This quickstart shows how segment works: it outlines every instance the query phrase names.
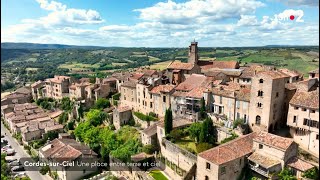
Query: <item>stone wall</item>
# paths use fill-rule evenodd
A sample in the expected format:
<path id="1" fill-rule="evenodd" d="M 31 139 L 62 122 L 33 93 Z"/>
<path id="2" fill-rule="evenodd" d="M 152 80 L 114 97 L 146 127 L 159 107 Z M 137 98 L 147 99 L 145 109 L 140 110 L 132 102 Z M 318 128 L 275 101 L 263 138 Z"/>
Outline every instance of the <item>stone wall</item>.
<path id="1" fill-rule="evenodd" d="M 144 121 L 140 119 L 136 116 L 133 114 L 132 115 L 136 124 L 138 123 L 141 124 L 141 128 L 145 129 L 146 128 L 156 123 L 156 121 Z"/>
<path id="2" fill-rule="evenodd" d="M 182 169 L 188 172 L 196 162 L 197 160 L 197 156 L 186 150 L 181 148 L 173 143 L 169 141 L 164 138 L 162 138 L 162 141 L 160 145 L 161 147 L 161 152 L 163 157 L 164 157 Z"/>

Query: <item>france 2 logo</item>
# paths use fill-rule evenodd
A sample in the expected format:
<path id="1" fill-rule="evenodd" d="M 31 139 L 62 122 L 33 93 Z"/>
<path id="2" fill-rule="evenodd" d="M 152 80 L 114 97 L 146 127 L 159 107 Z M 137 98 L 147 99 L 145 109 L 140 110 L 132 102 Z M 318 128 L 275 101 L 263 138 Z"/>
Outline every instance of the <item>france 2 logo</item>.
<path id="1" fill-rule="evenodd" d="M 305 13 L 301 10 L 296 10 L 288 9 L 290 10 L 286 10 L 279 14 L 277 14 L 275 15 L 275 19 L 279 20 L 280 21 L 287 21 L 291 20 L 292 21 L 296 20 L 296 22 L 304 22 L 304 20 L 302 18 L 304 14 Z"/>

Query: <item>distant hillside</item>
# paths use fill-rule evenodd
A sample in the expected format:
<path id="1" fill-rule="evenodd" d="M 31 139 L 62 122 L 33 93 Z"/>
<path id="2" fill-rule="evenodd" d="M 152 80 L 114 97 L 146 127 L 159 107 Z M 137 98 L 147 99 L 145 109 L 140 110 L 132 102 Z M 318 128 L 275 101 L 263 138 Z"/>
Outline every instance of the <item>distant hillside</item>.
<path id="1" fill-rule="evenodd" d="M 1 43 L 1 48 L 4 49 L 72 49 L 70 48 L 74 49 L 78 48 L 85 49 L 92 49 L 101 48 L 103 47 L 95 46 L 78 46 L 72 45 L 54 44 L 46 44 L 28 43 L 15 43 L 7 42 L 5 43 Z"/>

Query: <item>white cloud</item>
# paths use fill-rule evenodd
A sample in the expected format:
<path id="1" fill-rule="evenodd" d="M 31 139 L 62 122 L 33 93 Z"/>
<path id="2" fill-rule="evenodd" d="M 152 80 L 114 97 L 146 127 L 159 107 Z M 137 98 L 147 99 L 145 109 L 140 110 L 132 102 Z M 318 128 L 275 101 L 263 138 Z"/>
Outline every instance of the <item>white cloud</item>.
<path id="1" fill-rule="evenodd" d="M 249 14 L 254 13 L 257 8 L 264 6 L 262 2 L 254 0 L 198 0 L 194 0 L 188 1 L 184 3 L 177 3 L 171 0 L 166 1 L 168 2 L 160 2 L 151 7 L 144 8 L 134 10 L 140 12 L 140 19 L 147 21 L 151 21 L 160 22 L 166 24 L 189 24 L 193 22 L 199 22 L 197 23 L 219 20 L 226 18 L 230 18 L 239 17 L 243 14 Z"/>
<path id="2" fill-rule="evenodd" d="M 302 5 L 303 6 L 319 6 L 319 0 L 276 0 L 279 1 L 287 5 L 292 6 Z"/>
<path id="3" fill-rule="evenodd" d="M 254 12 L 257 8 L 264 4 L 256 0 L 191 0 L 184 3 L 177 3 L 170 0 L 166 2 L 160 2 L 151 7 L 144 8 L 136 11 L 140 13 L 140 21 L 134 25 L 120 24 L 107 24 L 100 25 L 104 21 L 97 11 L 91 10 L 67 8 L 64 4 L 54 1 L 38 0 L 40 7 L 48 11 L 48 15 L 37 19 L 24 19 L 21 24 L 16 24 L 0 31 L 3 35 L 1 41 L 6 41 L 44 43 L 58 43 L 84 45 L 117 46 L 174 47 L 186 47 L 194 38 L 198 41 L 200 46 L 249 46 L 273 44 L 318 44 L 319 35 L 314 35 L 319 33 L 318 21 L 313 24 L 301 23 L 296 23 L 290 20 L 280 20 L 275 17 L 282 16 L 293 13 L 289 9 L 278 14 L 261 17 L 256 16 Z M 91 26 L 85 26 L 89 24 L 95 24 Z"/>
<path id="4" fill-rule="evenodd" d="M 46 0 L 36 0 L 40 5 L 41 8 L 49 11 L 64 11 L 66 9 L 66 5 L 64 5 L 61 3 L 54 1 L 49 2 Z"/>
<path id="5" fill-rule="evenodd" d="M 258 25 L 258 19 L 257 21 L 256 16 L 252 15 L 241 15 L 241 17 L 237 24 L 239 26 L 254 26 Z"/>

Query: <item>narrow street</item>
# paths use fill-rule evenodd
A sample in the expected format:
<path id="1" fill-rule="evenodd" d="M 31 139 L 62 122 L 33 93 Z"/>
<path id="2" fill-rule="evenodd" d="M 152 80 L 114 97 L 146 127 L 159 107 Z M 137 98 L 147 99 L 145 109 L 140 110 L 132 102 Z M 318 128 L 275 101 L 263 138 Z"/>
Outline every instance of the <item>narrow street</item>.
<path id="1" fill-rule="evenodd" d="M 17 141 L 12 137 L 10 133 L 4 126 L 2 122 L 1 123 L 1 134 L 5 134 L 6 133 L 5 139 L 7 140 L 9 145 L 11 145 L 13 149 L 14 149 L 16 153 L 14 156 L 15 157 L 18 159 L 21 158 L 30 158 L 32 157 L 28 154 L 26 152 L 23 148 L 23 146 L 19 145 Z M 25 171 L 28 176 L 29 176 L 31 180 L 51 180 L 52 178 L 48 175 L 43 175 L 38 171 Z"/>

